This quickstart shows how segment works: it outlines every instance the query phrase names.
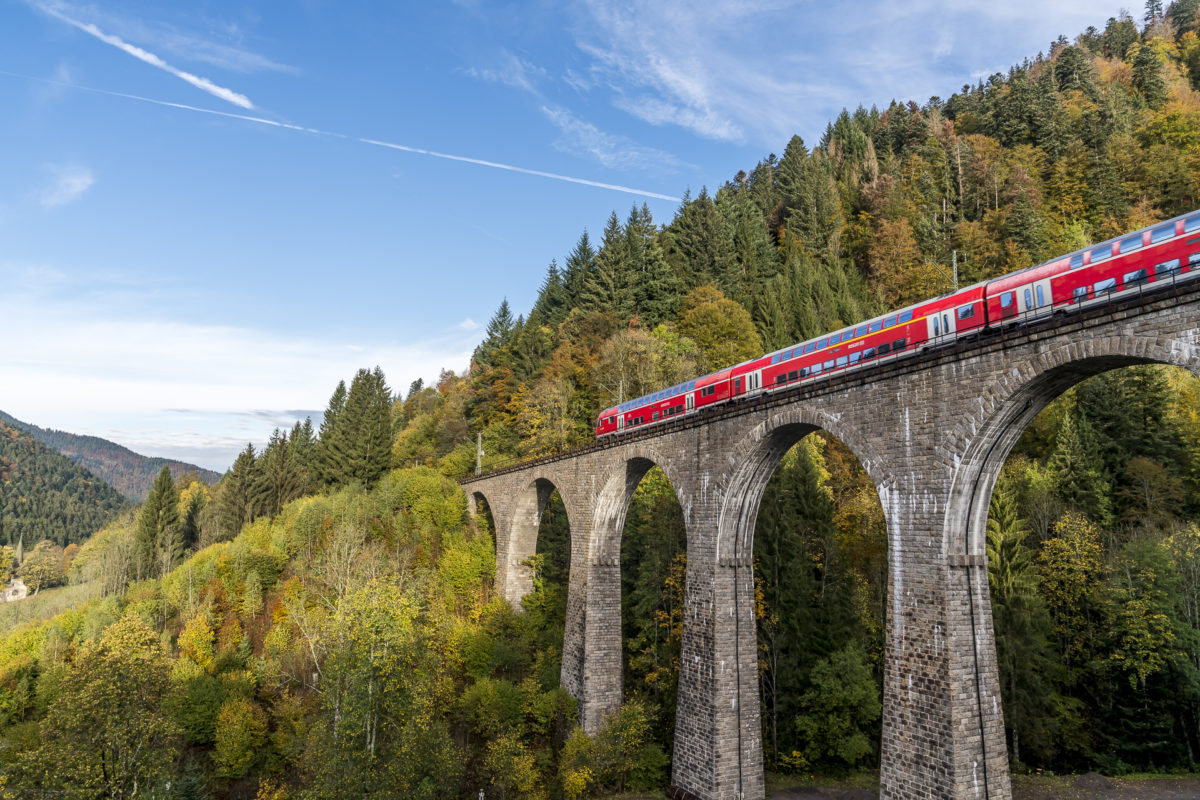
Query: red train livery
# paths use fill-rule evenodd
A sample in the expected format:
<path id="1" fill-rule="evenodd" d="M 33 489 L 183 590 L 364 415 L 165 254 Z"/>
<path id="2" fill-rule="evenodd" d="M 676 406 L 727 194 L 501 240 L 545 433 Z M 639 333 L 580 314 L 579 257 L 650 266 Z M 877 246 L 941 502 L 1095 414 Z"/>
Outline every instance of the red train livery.
<path id="1" fill-rule="evenodd" d="M 846 328 L 608 408 L 599 414 L 596 431 L 598 437 L 651 426 L 714 405 L 787 387 L 886 360 L 897 360 L 984 327 L 994 328 L 1102 302 L 1108 299 L 1200 277 L 1200 212 L 1193 212 L 1153 226 Z"/>

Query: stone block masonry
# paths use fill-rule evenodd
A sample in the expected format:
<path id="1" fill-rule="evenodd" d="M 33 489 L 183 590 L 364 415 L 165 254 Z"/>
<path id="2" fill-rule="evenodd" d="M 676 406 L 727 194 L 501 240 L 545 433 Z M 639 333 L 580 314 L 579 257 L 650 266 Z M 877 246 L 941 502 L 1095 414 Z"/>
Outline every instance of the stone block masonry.
<path id="1" fill-rule="evenodd" d="M 473 507 L 484 497 L 497 527 L 497 589 L 515 605 L 532 586 L 525 560 L 534 553 L 540 516 L 551 491 L 558 489 L 569 518 L 572 545 L 561 683 L 578 700 L 582 726 L 592 733 L 622 704 L 620 538 L 632 494 L 649 468 L 661 467 L 678 495 L 687 533 L 687 576 L 672 781 L 673 796 L 703 800 L 760 800 L 764 792 L 753 595 L 753 537 L 760 499 L 780 459 L 799 439 L 820 428 L 838 438 L 856 455 L 877 488 L 888 526 L 888 585 L 881 777 L 882 799 L 1010 800 L 1011 794 L 987 575 L 985 533 L 990 494 L 1005 459 L 1032 418 L 1063 391 L 1088 377 L 1123 365 L 1169 363 L 1200 374 L 1200 287 L 1191 286 L 996 333 L 836 378 L 696 414 L 610 443 L 462 482 Z"/>

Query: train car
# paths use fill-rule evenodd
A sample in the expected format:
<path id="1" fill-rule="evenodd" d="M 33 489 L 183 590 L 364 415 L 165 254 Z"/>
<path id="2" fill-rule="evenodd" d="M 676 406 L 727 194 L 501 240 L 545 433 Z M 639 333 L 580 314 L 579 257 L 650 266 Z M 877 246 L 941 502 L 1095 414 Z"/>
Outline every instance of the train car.
<path id="1" fill-rule="evenodd" d="M 798 382 L 809 381 L 948 344 L 966 333 L 1003 326 L 1102 301 L 1118 295 L 1200 277 L 1200 211 L 1192 213 L 987 281 L 752 359 L 689 382 L 631 400 L 600 412 L 597 423 L 597 437 L 654 424 L 716 404 L 786 388 Z"/>
<path id="2" fill-rule="evenodd" d="M 1200 265 L 1200 213 L 1175 219 L 1071 254 L 1068 270 L 1052 279 L 1052 292 L 1055 306 L 1064 309 L 1074 305 L 1085 306 L 1137 291 L 1148 291 L 1159 286 L 1199 277 Z"/>

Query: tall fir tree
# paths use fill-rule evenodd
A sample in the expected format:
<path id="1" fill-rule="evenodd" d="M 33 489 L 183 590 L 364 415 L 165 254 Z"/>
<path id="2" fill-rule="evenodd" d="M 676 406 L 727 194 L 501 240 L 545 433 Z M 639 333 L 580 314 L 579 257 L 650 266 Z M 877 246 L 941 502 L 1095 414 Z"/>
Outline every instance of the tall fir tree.
<path id="1" fill-rule="evenodd" d="M 347 389 L 344 381 L 339 381 L 325 411 L 315 451 L 315 465 L 321 484 L 334 485 L 343 480 L 344 466 L 347 458 L 348 438 L 345 428 L 345 410 L 347 399 Z"/>
<path id="2" fill-rule="evenodd" d="M 256 455 L 252 444 L 248 444 L 246 449 L 239 454 L 230 470 L 221 480 L 218 513 L 219 525 L 225 537 L 232 538 L 239 532 L 244 524 L 252 520 L 255 514 L 253 494 L 257 477 Z"/>
<path id="3" fill-rule="evenodd" d="M 139 514 L 135 536 L 136 548 L 136 574 L 141 578 L 154 576 L 164 557 L 167 562 L 167 571 L 181 547 L 179 541 L 179 495 L 168 467 L 164 466 L 156 478 Z"/>
<path id="4" fill-rule="evenodd" d="M 342 482 L 359 481 L 371 487 L 390 469 L 392 455 L 391 394 L 381 369 L 377 366 L 372 370 L 360 369 L 352 382 L 345 406 L 345 430 L 347 438 L 346 460 L 342 469 Z"/>

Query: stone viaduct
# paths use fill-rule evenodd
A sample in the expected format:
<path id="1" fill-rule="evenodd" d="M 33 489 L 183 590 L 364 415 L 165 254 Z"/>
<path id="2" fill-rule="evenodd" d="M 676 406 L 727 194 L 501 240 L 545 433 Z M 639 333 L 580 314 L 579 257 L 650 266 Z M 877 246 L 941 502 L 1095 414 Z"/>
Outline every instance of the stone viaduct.
<path id="1" fill-rule="evenodd" d="M 515 605 L 532 586 L 525 560 L 534 554 L 540 514 L 553 490 L 558 489 L 570 524 L 571 559 L 561 681 L 579 703 L 582 726 L 592 732 L 622 703 L 620 544 L 625 515 L 638 481 L 655 465 L 664 470 L 679 498 L 688 535 L 685 604 L 672 782 L 673 797 L 709 800 L 759 800 L 764 792 L 753 595 L 752 539 L 760 500 L 776 465 L 791 446 L 816 429 L 826 430 L 853 451 L 876 486 L 886 518 L 889 562 L 880 797 L 1009 800 L 1011 794 L 986 567 L 985 527 L 992 488 L 1006 457 L 1032 418 L 1054 398 L 1085 378 L 1114 368 L 1143 363 L 1175 364 L 1200 375 L 1200 281 L 956 342 L 953 346 L 685 417 L 605 443 L 462 481 L 473 510 L 482 497 L 492 513 L 497 539 L 497 589 Z"/>

